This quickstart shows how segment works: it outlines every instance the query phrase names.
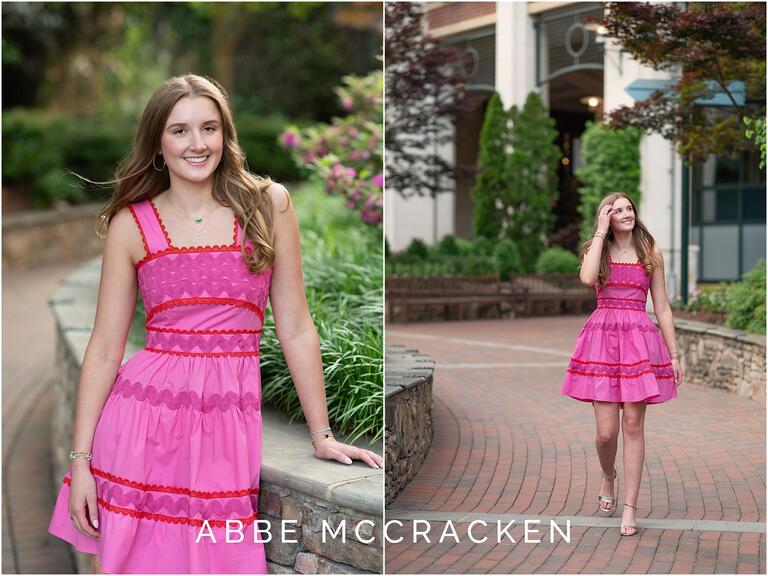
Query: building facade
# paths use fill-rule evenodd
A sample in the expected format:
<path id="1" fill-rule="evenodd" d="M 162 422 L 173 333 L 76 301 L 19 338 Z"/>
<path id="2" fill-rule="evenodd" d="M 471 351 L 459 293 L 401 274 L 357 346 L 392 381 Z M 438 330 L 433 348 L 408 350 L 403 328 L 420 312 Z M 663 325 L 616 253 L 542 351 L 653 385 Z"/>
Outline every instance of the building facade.
<path id="1" fill-rule="evenodd" d="M 468 91 L 485 104 L 459 117 L 454 128 L 453 143 L 441 151 L 455 165 L 455 188 L 435 195 L 405 200 L 388 188 L 385 201 L 386 235 L 392 251 L 402 250 L 415 237 L 432 244 L 447 233 L 470 239 L 473 234 L 473 204 L 470 192 L 475 178 L 479 136 L 487 101 L 496 90 L 506 106 L 522 106 L 529 92 L 538 92 L 556 122 L 562 152 L 554 242 L 577 250 L 578 211 L 578 183 L 573 173 L 580 165 L 580 139 L 587 121 L 596 120 L 617 107 L 630 104 L 650 94 L 653 86 L 673 78 L 673 73 L 654 70 L 637 62 L 613 41 L 601 35 L 593 22 L 603 16 L 603 2 L 461 2 L 427 4 L 427 32 L 447 45 L 456 46 L 464 55 L 463 65 Z M 757 170 L 758 158 L 748 154 L 737 160 L 717 156 L 686 170 L 672 143 L 655 134 L 641 138 L 641 200 L 638 213 L 664 252 L 669 296 L 680 297 L 684 261 L 682 257 L 684 212 L 687 208 L 689 221 L 687 272 L 689 293 L 700 283 L 737 279 L 766 254 L 765 170 Z M 689 198 L 682 196 L 685 183 L 690 182 Z"/>

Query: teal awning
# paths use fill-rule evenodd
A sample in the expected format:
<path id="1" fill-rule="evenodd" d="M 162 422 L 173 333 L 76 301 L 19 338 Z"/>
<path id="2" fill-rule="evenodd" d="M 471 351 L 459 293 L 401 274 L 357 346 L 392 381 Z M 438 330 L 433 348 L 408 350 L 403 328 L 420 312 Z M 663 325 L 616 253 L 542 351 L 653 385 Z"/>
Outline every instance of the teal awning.
<path id="1" fill-rule="evenodd" d="M 624 88 L 625 90 L 634 100 L 639 101 L 647 99 L 652 93 L 658 90 L 667 91 L 676 84 L 677 79 L 637 79 Z M 706 81 L 709 89 L 717 91 L 711 98 L 701 98 L 696 101 L 696 104 L 704 106 L 733 106 L 731 99 L 721 90 L 715 81 Z M 742 81 L 735 81 L 729 84 L 728 88 L 736 102 L 739 106 L 743 106 L 745 102 L 745 83 Z"/>

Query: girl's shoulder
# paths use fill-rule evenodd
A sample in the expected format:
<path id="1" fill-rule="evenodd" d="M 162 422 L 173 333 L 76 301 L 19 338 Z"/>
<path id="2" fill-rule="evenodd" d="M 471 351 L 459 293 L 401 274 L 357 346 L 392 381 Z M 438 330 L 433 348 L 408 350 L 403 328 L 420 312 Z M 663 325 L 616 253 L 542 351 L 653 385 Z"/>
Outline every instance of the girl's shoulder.
<path id="1" fill-rule="evenodd" d="M 278 212 L 283 212 L 290 206 L 291 202 L 290 194 L 285 186 L 276 182 L 272 182 L 266 189 L 267 194 L 269 194 L 272 205 Z"/>

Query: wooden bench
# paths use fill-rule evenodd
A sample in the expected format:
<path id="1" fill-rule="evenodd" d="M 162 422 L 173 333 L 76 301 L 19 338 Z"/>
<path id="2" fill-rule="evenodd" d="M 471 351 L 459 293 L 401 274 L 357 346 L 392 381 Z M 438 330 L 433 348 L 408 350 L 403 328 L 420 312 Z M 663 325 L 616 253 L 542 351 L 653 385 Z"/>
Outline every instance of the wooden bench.
<path id="1" fill-rule="evenodd" d="M 577 274 L 516 274 L 512 273 L 509 277 L 511 296 L 516 312 L 521 304 L 527 316 L 532 314 L 534 303 L 539 302 L 552 302 L 558 304 L 558 312 L 565 312 L 569 305 L 576 305 L 580 312 L 585 305 L 596 306 L 595 288 L 583 286 Z"/>
<path id="2" fill-rule="evenodd" d="M 425 276 L 419 277 L 394 275 L 386 277 L 386 299 L 389 320 L 394 320 L 396 307 L 400 310 L 402 322 L 408 323 L 410 309 L 415 306 L 442 306 L 444 310 L 444 318 L 449 318 L 449 309 L 455 306 L 459 320 L 464 319 L 464 306 L 470 304 L 487 304 L 496 305 L 499 315 L 502 316 L 502 304 L 509 301 L 508 296 L 502 294 L 499 273 L 491 275 L 465 276 Z"/>

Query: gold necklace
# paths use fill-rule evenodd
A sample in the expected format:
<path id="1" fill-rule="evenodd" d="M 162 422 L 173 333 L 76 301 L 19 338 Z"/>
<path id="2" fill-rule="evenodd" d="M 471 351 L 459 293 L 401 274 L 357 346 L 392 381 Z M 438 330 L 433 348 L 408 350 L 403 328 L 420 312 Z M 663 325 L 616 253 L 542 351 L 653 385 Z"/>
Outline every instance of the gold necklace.
<path id="1" fill-rule="evenodd" d="M 181 221 L 187 226 L 195 232 L 196 236 L 200 236 L 207 226 L 210 221 L 208 217 L 222 205 L 217 202 L 213 208 L 209 209 L 207 213 L 200 217 L 192 217 L 182 212 L 169 201 L 168 202 L 174 210 L 182 217 Z M 187 219 L 192 219 L 196 223 L 204 222 L 203 226 L 198 230 L 187 221 Z"/>

